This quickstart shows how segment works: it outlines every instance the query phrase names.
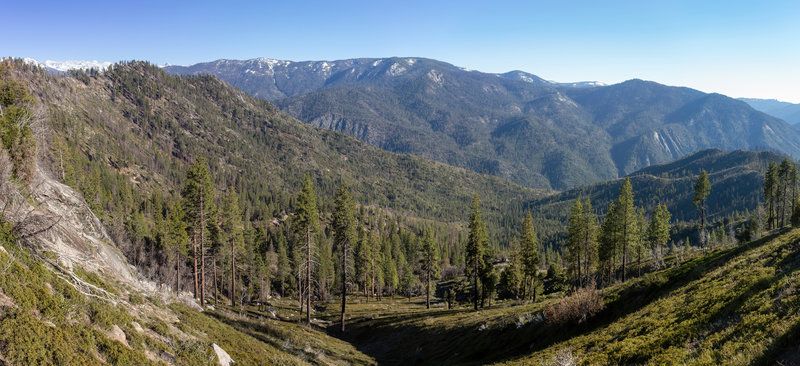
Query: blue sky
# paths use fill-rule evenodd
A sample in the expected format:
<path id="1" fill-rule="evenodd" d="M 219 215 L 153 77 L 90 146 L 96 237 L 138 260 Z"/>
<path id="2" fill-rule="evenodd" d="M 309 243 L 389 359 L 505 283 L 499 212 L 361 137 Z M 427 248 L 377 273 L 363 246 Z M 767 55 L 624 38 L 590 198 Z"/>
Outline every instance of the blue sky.
<path id="1" fill-rule="evenodd" d="M 2 5 L 3 29 L 10 33 L 0 39 L 0 55 L 51 60 L 88 60 L 111 61 L 143 59 L 156 63 L 188 64 L 222 58 L 237 59 L 264 57 L 292 60 L 330 60 L 359 57 L 409 56 L 433 58 L 484 72 L 502 72 L 519 69 L 556 81 L 597 80 L 614 84 L 634 77 L 740 97 L 774 98 L 800 103 L 800 1 L 546 1 L 336 1 L 284 1 L 171 2 L 137 1 L 85 2 L 13 1 Z"/>

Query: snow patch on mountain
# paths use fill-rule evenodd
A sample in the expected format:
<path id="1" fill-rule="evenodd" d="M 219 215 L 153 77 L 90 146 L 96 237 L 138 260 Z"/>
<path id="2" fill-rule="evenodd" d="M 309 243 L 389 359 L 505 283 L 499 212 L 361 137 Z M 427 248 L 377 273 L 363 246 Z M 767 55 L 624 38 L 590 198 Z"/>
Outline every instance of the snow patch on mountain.
<path id="1" fill-rule="evenodd" d="M 393 63 L 389 70 L 388 69 L 388 74 L 392 76 L 396 76 L 401 74 L 405 72 L 406 68 L 402 66 L 401 66 L 397 63 Z"/>
<path id="2" fill-rule="evenodd" d="M 94 60 L 90 61 L 80 60 L 76 60 L 58 61 L 48 60 L 41 62 L 32 58 L 25 58 L 23 62 L 60 72 L 65 72 L 71 70 L 81 70 L 96 69 L 103 71 L 113 64 L 112 62 L 102 62 Z"/>
<path id="3" fill-rule="evenodd" d="M 258 68 L 267 68 L 272 71 L 276 66 L 288 66 L 293 62 L 289 61 L 279 60 L 267 58 L 256 58 Z"/>
<path id="4" fill-rule="evenodd" d="M 442 87 L 443 83 L 443 75 L 442 73 L 435 70 L 432 70 L 427 73 L 427 77 L 434 83 L 439 87 Z"/>

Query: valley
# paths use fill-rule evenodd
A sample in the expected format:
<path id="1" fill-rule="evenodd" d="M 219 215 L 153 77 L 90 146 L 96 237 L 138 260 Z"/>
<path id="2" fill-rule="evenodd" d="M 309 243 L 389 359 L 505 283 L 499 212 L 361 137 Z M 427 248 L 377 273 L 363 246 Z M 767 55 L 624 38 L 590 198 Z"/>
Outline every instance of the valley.
<path id="1" fill-rule="evenodd" d="M 797 166 L 786 149 L 789 132 L 753 142 L 718 135 L 721 130 L 784 128 L 786 123 L 754 112 L 723 97 L 640 81 L 608 86 L 569 86 L 479 73 L 459 88 L 480 89 L 478 81 L 489 80 L 545 100 L 538 110 L 549 110 L 554 99 L 571 106 L 575 124 L 587 133 L 561 140 L 554 131 L 550 145 L 571 150 L 578 141 L 589 147 L 592 133 L 612 142 L 611 130 L 630 136 L 598 156 L 588 151 L 570 154 L 607 157 L 611 173 L 596 174 L 599 161 L 572 162 L 534 151 L 509 153 L 519 163 L 539 155 L 551 176 L 533 173 L 542 184 L 518 181 L 494 172 L 448 165 L 431 156 L 377 146 L 346 127 L 316 126 L 293 117 L 283 98 L 276 105 L 245 93 L 213 75 L 173 75 L 145 61 L 122 62 L 105 69 L 55 73 L 16 58 L 0 62 L 3 120 L 0 252 L 0 364 L 218 364 L 228 357 L 241 364 L 629 364 L 694 363 L 767 364 L 796 361 L 796 277 L 800 214 Z M 386 106 L 404 105 L 391 93 L 410 84 L 377 77 L 367 93 L 356 79 L 328 89 L 319 80 L 289 97 L 297 105 L 338 111 L 337 104 L 300 100 L 314 93 L 387 99 Z M 560 117 L 520 117 L 487 133 L 513 150 L 543 136 L 543 127 L 563 128 Z M 686 130 L 697 113 L 716 116 L 715 131 Z M 654 128 L 660 129 L 653 139 L 675 155 L 657 157 L 643 140 Z M 692 133 L 693 147 L 678 151 L 664 139 Z M 704 139 L 742 150 L 705 149 Z M 637 96 L 621 104 L 609 100 L 621 92 Z M 746 150 L 768 140 L 784 148 Z M 488 146 L 476 140 L 462 146 L 477 152 Z M 422 59 L 413 63 L 445 68 L 449 65 Z M 421 136 L 420 146 L 447 147 Z M 621 169 L 613 156 L 624 156 L 627 166 Z M 571 177 L 553 186 L 553 177 Z"/>
<path id="2" fill-rule="evenodd" d="M 250 94 L 273 102 L 285 112 L 309 124 L 343 132 L 386 150 L 415 155 L 478 172 L 502 177 L 528 187 L 562 190 L 624 176 L 653 164 L 665 163 L 708 148 L 778 151 L 791 156 L 800 155 L 800 135 L 794 127 L 780 119 L 758 111 L 741 101 L 717 94 L 709 94 L 687 88 L 666 86 L 651 81 L 631 80 L 617 84 L 576 87 L 546 81 L 532 74 L 521 72 L 492 74 L 468 70 L 431 58 L 395 58 L 297 62 L 266 59 L 222 60 L 183 67 L 171 66 L 164 68 L 167 72 L 186 75 L 215 75 Z"/>

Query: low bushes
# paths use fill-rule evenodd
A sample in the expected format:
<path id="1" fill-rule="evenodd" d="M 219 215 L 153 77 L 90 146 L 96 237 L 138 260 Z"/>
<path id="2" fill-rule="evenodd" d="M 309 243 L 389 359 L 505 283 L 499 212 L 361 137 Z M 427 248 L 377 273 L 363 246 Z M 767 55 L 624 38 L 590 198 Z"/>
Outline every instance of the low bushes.
<path id="1" fill-rule="evenodd" d="M 556 324 L 581 323 L 601 311 L 604 307 L 603 299 L 599 292 L 592 286 L 579 289 L 569 296 L 556 303 L 548 305 L 545 309 L 545 317 L 547 322 L 551 324 Z"/>

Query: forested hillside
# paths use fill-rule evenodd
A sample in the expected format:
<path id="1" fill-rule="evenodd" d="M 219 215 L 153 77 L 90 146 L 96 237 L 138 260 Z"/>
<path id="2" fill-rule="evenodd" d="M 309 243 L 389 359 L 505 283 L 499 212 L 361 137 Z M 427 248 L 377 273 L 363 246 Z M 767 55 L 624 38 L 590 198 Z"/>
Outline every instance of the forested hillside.
<path id="1" fill-rule="evenodd" d="M 314 235 L 315 277 L 325 284 L 313 290 L 326 298 L 335 280 L 330 226 L 334 189 L 347 182 L 358 205 L 359 240 L 369 244 L 380 271 L 378 289 L 419 291 L 414 274 L 419 233 L 426 227 L 436 231 L 444 264 L 456 266 L 463 262 L 464 228 L 469 202 L 477 192 L 482 198 L 493 250 L 508 242 L 515 231 L 504 218 L 509 205 L 545 194 L 493 177 L 405 155 L 385 152 L 337 132 L 316 128 L 292 119 L 267 102 L 248 96 L 212 76 L 172 76 L 145 62 L 116 64 L 104 73 L 92 71 L 55 76 L 17 61 L 10 64 L 12 75 L 32 91 L 43 123 L 41 156 L 52 175 L 80 191 L 95 214 L 108 226 L 110 236 L 128 259 L 151 279 L 173 283 L 181 290 L 192 289 L 196 272 L 208 294 L 223 290 L 227 298 L 235 288 L 229 279 L 237 266 L 249 300 L 265 294 L 271 285 L 281 288 L 281 294 L 294 294 L 301 279 L 295 273 L 303 264 L 296 230 L 297 190 L 305 174 L 309 176 L 315 190 L 323 229 Z M 195 184 L 202 184 L 206 207 L 198 211 L 209 226 L 196 224 L 197 209 L 187 203 Z M 181 222 L 190 227 L 191 248 L 181 237 Z M 231 240 L 243 249 L 228 250 Z"/>
<path id="2" fill-rule="evenodd" d="M 92 70 L 56 75 L 14 59 L 2 62 L 3 86 L 3 183 L 18 195 L 17 206 L 29 205 L 46 214 L 1 217 L 4 261 L 35 293 L 4 281 L 2 290 L 10 295 L 8 326 L 34 328 L 71 322 L 64 314 L 44 309 L 70 307 L 83 316 L 79 331 L 29 343 L 9 338 L 0 347 L 16 362 L 24 362 L 32 349 L 45 344 L 59 350 L 38 352 L 34 363 L 46 363 L 64 353 L 80 361 L 201 363 L 212 357 L 201 342 L 218 342 L 241 362 L 392 363 L 415 355 L 420 362 L 486 362 L 551 358 L 552 343 L 599 336 L 594 324 L 610 324 L 650 305 L 636 296 L 673 295 L 665 284 L 682 286 L 705 275 L 695 270 L 705 263 L 720 266 L 764 242 L 749 244 L 751 240 L 800 222 L 797 166 L 788 157 L 772 152 L 704 150 L 680 160 L 639 170 L 626 177 L 557 193 L 527 188 L 499 178 L 418 158 L 384 151 L 341 133 L 314 127 L 291 118 L 268 102 L 249 96 L 213 76 L 173 76 L 145 62 L 117 63 L 103 73 Z M 467 337 L 449 343 L 441 337 L 474 327 L 496 339 L 506 339 L 513 352 L 498 355 L 487 342 Z M 564 335 L 535 346 L 515 340 L 518 335 L 539 337 L 547 331 Z M 667 354 L 634 354 L 621 349 L 614 357 L 639 362 Z M 568 355 L 598 360 L 613 353 L 594 354 L 591 345 L 575 344 L 587 351 Z M 71 242 L 43 237 L 56 228 L 68 232 Z M 163 302 L 182 302 L 195 307 L 194 298 L 206 314 Z M 419 343 L 433 341 L 449 344 L 441 353 Z M 389 334 L 396 330 L 414 339 L 394 342 Z M 647 127 L 618 124 L 608 117 L 609 126 L 628 130 Z M 115 245 L 133 267 L 128 268 L 117 252 L 102 254 Z M 59 288 L 48 297 L 38 289 L 49 285 Z M 93 256 L 117 263 L 110 266 L 97 265 Z M 29 315 L 45 311 L 47 320 L 32 320 Z M 605 108 L 609 117 L 630 112 Z M 185 343 L 164 342 L 165 337 L 180 337 Z M 795 240 L 788 237 L 779 241 L 782 248 Z M 100 292 L 100 302 L 83 298 Z M 509 136 L 529 136 L 511 128 Z M 94 246 L 83 248 L 79 236 Z M 165 313 L 143 314 L 163 307 Z"/>
<path id="3" fill-rule="evenodd" d="M 530 187 L 565 189 L 624 176 L 649 165 L 671 161 L 706 148 L 762 150 L 767 149 L 795 156 L 800 156 L 800 134 L 786 122 L 755 110 L 745 103 L 717 94 L 707 94 L 693 89 L 667 86 L 653 82 L 633 80 L 610 86 L 579 87 L 565 86 L 525 73 L 488 74 L 425 58 L 394 58 L 296 62 L 265 59 L 243 60 L 221 60 L 184 67 L 172 66 L 165 69 L 178 74 L 213 74 L 253 95 L 273 101 L 284 111 L 310 124 L 344 132 L 389 151 L 412 154 L 508 179 Z"/>
<path id="4" fill-rule="evenodd" d="M 244 321 L 233 310 L 201 308 L 187 294 L 168 291 L 165 286 L 143 277 L 146 265 L 130 266 L 115 245 L 125 242 L 112 239 L 79 193 L 55 180 L 41 160 L 47 153 L 49 128 L 45 106 L 30 93 L 29 84 L 15 76 L 14 68 L 21 65 L 3 61 L 0 65 L 0 227 L 0 362 L 4 365 L 42 365 L 65 364 L 96 365 L 203 365 L 220 364 L 231 357 L 243 364 L 328 364 L 337 362 L 371 364 L 371 358 L 358 352 L 349 344 L 334 339 L 316 330 L 274 320 L 254 322 Z M 127 221 L 132 240 L 137 232 L 135 221 Z M 98 214 L 106 213 L 103 207 L 94 207 Z M 59 167 L 64 162 L 59 154 Z"/>
<path id="5" fill-rule="evenodd" d="M 726 232 L 732 230 L 731 224 L 760 215 L 759 220 L 764 221 L 763 213 L 756 212 L 763 201 L 762 182 L 770 162 L 780 162 L 785 156 L 771 152 L 731 151 L 727 152 L 711 148 L 669 163 L 651 166 L 633 173 L 629 177 L 635 193 L 636 203 L 647 213 L 651 213 L 658 204 L 664 204 L 672 214 L 673 219 L 679 223 L 691 223 L 699 219 L 699 213 L 692 201 L 695 180 L 702 170 L 708 171 L 711 190 L 706 203 L 709 219 L 717 227 L 723 227 Z M 623 180 L 617 179 L 577 188 L 524 203 L 522 209 L 534 212 L 542 236 L 547 243 L 562 244 L 566 237 L 565 219 L 575 199 L 589 199 L 596 210 L 602 215 L 615 198 Z"/>

